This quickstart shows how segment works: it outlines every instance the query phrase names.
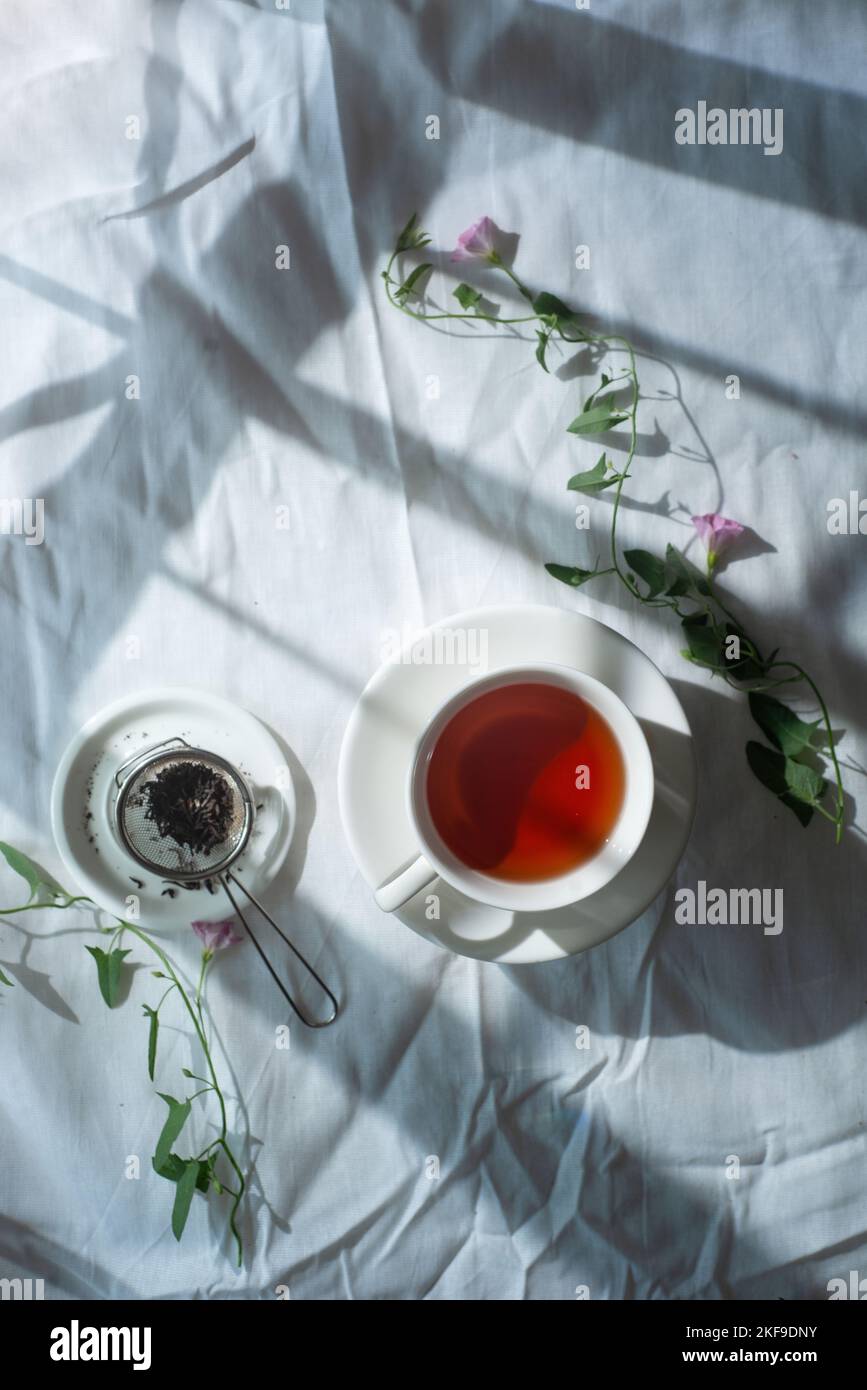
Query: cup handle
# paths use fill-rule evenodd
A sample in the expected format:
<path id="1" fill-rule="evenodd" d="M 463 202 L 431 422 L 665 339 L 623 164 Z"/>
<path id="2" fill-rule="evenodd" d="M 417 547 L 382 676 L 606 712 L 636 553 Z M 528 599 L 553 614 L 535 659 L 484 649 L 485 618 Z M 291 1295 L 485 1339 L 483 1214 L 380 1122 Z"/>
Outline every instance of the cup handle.
<path id="1" fill-rule="evenodd" d="M 438 876 L 437 871 L 423 855 L 420 855 L 396 876 L 379 887 L 374 894 L 376 903 L 383 911 L 392 912 L 401 907 L 426 886 L 435 881 Z"/>

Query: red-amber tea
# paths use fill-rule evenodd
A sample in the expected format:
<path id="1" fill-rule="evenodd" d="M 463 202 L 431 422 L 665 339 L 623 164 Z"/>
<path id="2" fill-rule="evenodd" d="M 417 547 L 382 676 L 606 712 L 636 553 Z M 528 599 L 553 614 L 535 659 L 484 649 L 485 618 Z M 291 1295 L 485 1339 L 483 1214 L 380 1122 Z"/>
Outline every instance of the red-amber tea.
<path id="1" fill-rule="evenodd" d="M 433 825 L 446 846 L 465 866 L 508 881 L 539 881 L 569 872 L 595 856 L 618 821 L 624 797 L 625 771 L 620 745 L 608 723 L 596 709 L 572 691 L 547 683 L 520 682 L 484 692 L 454 713 L 434 743 L 427 770 L 426 798 Z"/>

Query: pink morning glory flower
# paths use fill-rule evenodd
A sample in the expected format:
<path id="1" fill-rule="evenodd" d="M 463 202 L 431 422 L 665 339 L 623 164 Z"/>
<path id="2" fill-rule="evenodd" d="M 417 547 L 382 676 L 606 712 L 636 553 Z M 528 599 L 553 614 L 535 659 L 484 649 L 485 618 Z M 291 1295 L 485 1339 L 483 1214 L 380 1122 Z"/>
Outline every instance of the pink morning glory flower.
<path id="1" fill-rule="evenodd" d="M 458 236 L 458 244 L 450 258 L 453 262 L 478 258 L 494 262 L 499 259 L 496 243 L 499 229 L 490 217 L 484 216 Z"/>
<path id="2" fill-rule="evenodd" d="M 242 936 L 234 932 L 235 919 L 230 917 L 217 922 L 195 921 L 191 923 L 192 928 L 202 943 L 206 951 L 212 954 L 231 945 L 237 944 L 244 940 Z"/>
<path id="3" fill-rule="evenodd" d="M 707 567 L 709 573 L 713 570 L 722 554 L 726 551 L 730 544 L 744 532 L 745 527 L 738 522 L 713 513 L 700 516 L 692 516 L 691 520 L 707 552 Z"/>

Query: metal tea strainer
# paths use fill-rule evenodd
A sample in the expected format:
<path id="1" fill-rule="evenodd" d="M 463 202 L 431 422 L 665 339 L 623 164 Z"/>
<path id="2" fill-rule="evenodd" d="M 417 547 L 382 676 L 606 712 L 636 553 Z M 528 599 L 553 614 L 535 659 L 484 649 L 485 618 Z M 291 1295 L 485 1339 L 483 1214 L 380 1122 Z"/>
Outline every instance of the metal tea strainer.
<path id="1" fill-rule="evenodd" d="M 148 748 L 123 764 L 114 776 L 119 790 L 114 809 L 115 828 L 123 846 L 139 865 L 169 881 L 183 885 L 217 879 L 273 979 L 301 1022 L 312 1028 L 326 1027 L 337 1017 L 338 1005 L 334 994 L 257 899 L 230 869 L 248 845 L 255 818 L 255 804 L 243 776 L 233 765 L 218 755 L 192 746 L 179 736 Z M 221 778 L 229 792 L 224 832 L 213 848 L 195 850 L 162 833 L 150 815 L 149 787 L 166 769 L 194 763 Z M 282 938 L 331 1002 L 333 1013 L 319 1022 L 306 1015 L 285 988 L 252 931 L 229 885 L 241 891 Z"/>

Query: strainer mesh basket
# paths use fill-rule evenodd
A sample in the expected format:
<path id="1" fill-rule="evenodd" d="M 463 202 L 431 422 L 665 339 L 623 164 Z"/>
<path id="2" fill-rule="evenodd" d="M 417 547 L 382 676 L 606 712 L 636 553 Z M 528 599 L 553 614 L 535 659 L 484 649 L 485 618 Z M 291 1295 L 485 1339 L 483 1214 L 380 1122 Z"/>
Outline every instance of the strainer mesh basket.
<path id="1" fill-rule="evenodd" d="M 230 768 L 199 750 L 165 753 L 148 760 L 123 786 L 115 809 L 120 836 L 135 859 L 145 867 L 171 878 L 199 878 L 218 873 L 235 855 L 247 835 L 250 813 L 249 797 L 238 775 Z M 230 793 L 230 811 L 226 833 L 218 844 L 207 850 L 191 848 L 160 832 L 155 821 L 150 818 L 148 788 L 165 770 L 185 764 L 202 765 L 226 783 Z"/>

